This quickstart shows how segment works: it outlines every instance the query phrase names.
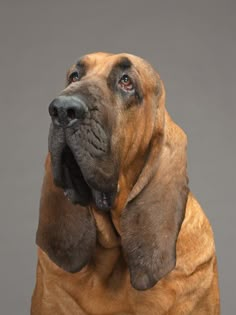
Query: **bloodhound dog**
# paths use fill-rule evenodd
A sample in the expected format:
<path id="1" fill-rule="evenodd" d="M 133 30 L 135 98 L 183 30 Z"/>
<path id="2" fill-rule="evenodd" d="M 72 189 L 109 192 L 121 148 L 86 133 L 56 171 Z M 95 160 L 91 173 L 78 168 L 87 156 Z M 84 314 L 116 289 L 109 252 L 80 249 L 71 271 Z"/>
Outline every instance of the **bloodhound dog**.
<path id="1" fill-rule="evenodd" d="M 213 234 L 211 227 L 202 209 L 188 187 L 188 179 L 186 171 L 186 136 L 182 129 L 173 122 L 165 108 L 165 91 L 163 83 L 155 70 L 144 59 L 128 54 L 119 54 L 95 53 L 84 56 L 68 70 L 66 88 L 49 104 L 49 111 L 52 121 L 49 133 L 49 152 L 46 159 L 45 172 L 41 195 L 39 222 L 36 239 L 38 250 L 37 278 L 32 300 L 31 311 L 32 315 L 172 315 L 204 315 L 219 314 L 219 297 L 217 267 Z"/>

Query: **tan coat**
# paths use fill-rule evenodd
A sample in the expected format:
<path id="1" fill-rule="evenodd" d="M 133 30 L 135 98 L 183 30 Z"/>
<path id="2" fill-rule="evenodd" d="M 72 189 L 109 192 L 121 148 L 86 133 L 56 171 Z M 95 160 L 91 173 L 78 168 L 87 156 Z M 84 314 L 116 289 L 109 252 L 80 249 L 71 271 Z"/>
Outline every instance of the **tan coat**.
<path id="1" fill-rule="evenodd" d="M 37 276 L 36 285 L 32 299 L 31 315 L 146 315 L 159 315 L 163 314 L 176 315 L 219 315 L 219 295 L 216 258 L 213 234 L 209 222 L 200 206 L 188 188 L 188 180 L 186 174 L 186 135 L 170 118 L 165 108 L 165 92 L 163 84 L 156 72 L 142 59 L 127 54 L 117 55 L 99 53 L 86 56 L 85 61 L 91 66 L 85 76 L 90 80 L 95 77 L 108 77 L 117 61 L 123 56 L 130 59 L 137 74 L 143 97 L 140 107 L 117 112 L 116 116 L 119 121 L 119 127 L 113 128 L 112 142 L 113 148 L 120 160 L 117 194 L 110 213 L 99 211 L 93 202 L 87 206 L 73 205 L 65 196 L 62 189 L 54 184 L 51 154 L 47 157 L 45 174 L 41 197 L 39 226 L 37 234 L 38 254 Z M 81 89 L 82 81 L 68 86 L 63 93 L 72 93 Z M 119 95 L 114 101 L 119 105 L 122 101 Z M 98 82 L 98 86 L 105 86 Z"/>

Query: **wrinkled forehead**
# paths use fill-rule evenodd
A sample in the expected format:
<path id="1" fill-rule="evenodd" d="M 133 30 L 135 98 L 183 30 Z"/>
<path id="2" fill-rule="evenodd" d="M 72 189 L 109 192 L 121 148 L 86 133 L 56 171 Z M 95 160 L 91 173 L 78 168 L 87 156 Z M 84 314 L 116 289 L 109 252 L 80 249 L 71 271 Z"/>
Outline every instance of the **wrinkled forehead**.
<path id="1" fill-rule="evenodd" d="M 94 53 L 83 56 L 70 68 L 69 72 L 70 72 L 77 68 L 83 69 L 84 72 L 89 73 L 87 72 L 99 74 L 106 76 L 108 76 L 111 71 L 115 68 L 128 69 L 133 68 L 139 75 L 143 80 L 148 80 L 150 84 L 155 82 L 157 77 L 160 77 L 153 68 L 148 62 L 141 58 L 134 55 L 129 54 L 125 53 L 117 54 L 113 54 L 101 52 L 97 52 L 99 53 Z"/>

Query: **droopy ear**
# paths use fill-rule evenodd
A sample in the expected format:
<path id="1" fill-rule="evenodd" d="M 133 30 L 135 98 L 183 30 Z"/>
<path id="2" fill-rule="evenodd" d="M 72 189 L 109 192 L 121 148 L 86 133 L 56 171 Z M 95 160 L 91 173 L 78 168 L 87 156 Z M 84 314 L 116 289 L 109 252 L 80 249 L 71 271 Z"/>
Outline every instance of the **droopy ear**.
<path id="1" fill-rule="evenodd" d="M 132 286 L 138 290 L 142 290 L 149 289 L 174 268 L 176 263 L 176 242 L 181 225 L 184 218 L 188 192 L 188 180 L 186 174 L 186 137 L 181 129 L 174 124 L 166 112 L 165 131 L 164 143 L 160 143 L 159 157 L 155 157 L 157 165 L 153 165 L 154 173 L 150 180 L 134 198 L 129 201 L 121 216 L 121 230 L 122 246 L 130 272 Z M 142 183 L 139 186 L 139 179 L 135 187 L 141 187 Z M 154 163 L 153 158 L 147 163 Z M 151 147 L 151 151 L 157 149 Z M 149 165 L 149 170 L 153 166 Z M 141 174 L 142 179 L 144 174 Z"/>
<path id="2" fill-rule="evenodd" d="M 46 163 L 46 171 L 42 188 L 40 207 L 39 223 L 36 238 L 36 242 L 39 247 L 47 253 L 51 260 L 63 269 L 69 272 L 77 272 L 88 263 L 95 248 L 96 238 L 96 232 L 95 223 L 93 218 L 88 210 L 78 205 L 74 205 L 68 201 L 64 194 L 62 189 L 56 187 L 53 182 L 51 167 L 50 156 L 48 156 Z"/>

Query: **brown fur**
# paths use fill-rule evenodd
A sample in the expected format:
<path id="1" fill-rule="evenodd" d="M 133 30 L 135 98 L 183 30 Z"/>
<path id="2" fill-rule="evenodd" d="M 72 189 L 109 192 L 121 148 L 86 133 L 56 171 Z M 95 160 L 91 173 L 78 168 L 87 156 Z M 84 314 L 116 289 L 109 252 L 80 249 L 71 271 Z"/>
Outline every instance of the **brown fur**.
<path id="1" fill-rule="evenodd" d="M 96 53 L 85 57 L 90 69 L 87 76 L 92 78 L 100 76 L 107 77 L 115 61 L 122 56 L 126 56 L 132 61 L 139 76 L 144 94 L 144 104 L 137 110 L 135 106 L 129 111 L 119 112 L 118 123 L 113 129 L 112 141 L 120 159 L 119 184 L 119 191 L 110 215 L 99 211 L 92 205 L 86 208 L 70 203 L 63 194 L 63 190 L 54 185 L 51 167 L 51 159 L 49 154 L 45 166 L 45 175 L 41 196 L 39 225 L 37 234 L 38 254 L 37 279 L 32 299 L 31 315 L 146 315 L 177 314 L 208 315 L 219 314 L 219 297 L 216 256 L 212 229 L 203 211 L 188 188 L 188 181 L 186 173 L 186 137 L 183 131 L 172 121 L 165 108 L 165 90 L 158 74 L 142 59 L 127 54 L 115 55 Z M 55 239 L 67 249 L 73 241 L 73 251 L 80 262 L 80 271 L 76 273 L 69 273 L 60 268 L 63 251 L 58 254 L 55 262 L 50 259 L 52 240 Z M 64 90 L 73 92 L 73 88 L 69 86 Z M 73 72 L 74 65 L 68 73 Z"/>

